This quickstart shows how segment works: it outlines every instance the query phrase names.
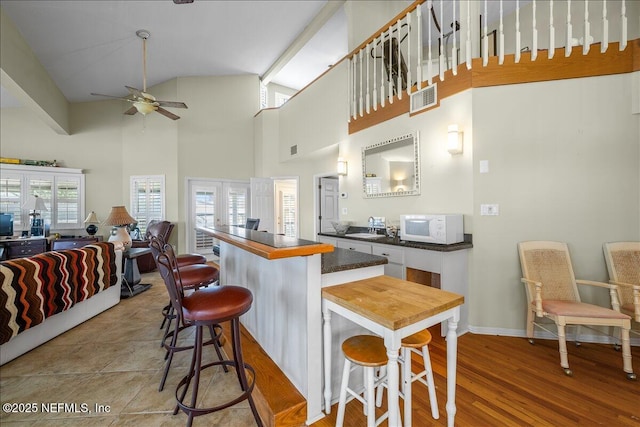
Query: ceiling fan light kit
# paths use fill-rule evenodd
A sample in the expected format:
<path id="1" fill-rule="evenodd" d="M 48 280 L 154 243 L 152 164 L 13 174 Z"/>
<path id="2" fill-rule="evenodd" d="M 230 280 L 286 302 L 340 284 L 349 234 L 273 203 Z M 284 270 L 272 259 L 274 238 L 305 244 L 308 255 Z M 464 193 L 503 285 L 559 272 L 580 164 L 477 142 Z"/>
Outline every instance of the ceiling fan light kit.
<path id="1" fill-rule="evenodd" d="M 146 116 L 146 115 L 155 111 L 170 119 L 175 120 L 179 119 L 180 117 L 163 108 L 165 106 L 175 108 L 188 108 L 186 104 L 182 102 L 170 101 L 160 101 L 146 91 L 146 41 L 151 36 L 148 30 L 141 29 L 136 31 L 136 35 L 143 40 L 143 89 L 141 90 L 129 86 L 125 86 L 130 92 L 131 97 L 122 97 L 92 93 L 92 95 L 109 97 L 123 100 L 132 103 L 133 106 L 123 113 L 126 115 L 133 115 L 138 112 Z"/>

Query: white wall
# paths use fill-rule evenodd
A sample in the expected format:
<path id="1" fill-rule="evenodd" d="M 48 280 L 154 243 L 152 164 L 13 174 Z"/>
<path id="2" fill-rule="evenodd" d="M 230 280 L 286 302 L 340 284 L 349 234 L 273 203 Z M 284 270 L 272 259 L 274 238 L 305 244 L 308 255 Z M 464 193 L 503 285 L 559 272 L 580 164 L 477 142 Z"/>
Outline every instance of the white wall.
<path id="1" fill-rule="evenodd" d="M 472 325 L 490 329 L 523 329 L 525 320 L 525 299 L 517 250 L 517 242 L 527 240 L 552 240 L 568 242 L 577 278 L 604 281 L 608 280 L 601 245 L 607 241 L 640 240 L 640 115 L 631 113 L 631 74 L 620 75 L 475 89 L 473 97 L 474 182 L 473 186 L 474 200 L 473 264 L 471 268 L 470 320 Z M 596 301 L 606 306 L 610 303 L 605 289 L 583 292 L 584 300 Z M 499 203 L 500 216 L 479 216 L 480 203 Z M 478 166 L 480 160 L 489 160 L 489 174 L 479 174 Z"/>

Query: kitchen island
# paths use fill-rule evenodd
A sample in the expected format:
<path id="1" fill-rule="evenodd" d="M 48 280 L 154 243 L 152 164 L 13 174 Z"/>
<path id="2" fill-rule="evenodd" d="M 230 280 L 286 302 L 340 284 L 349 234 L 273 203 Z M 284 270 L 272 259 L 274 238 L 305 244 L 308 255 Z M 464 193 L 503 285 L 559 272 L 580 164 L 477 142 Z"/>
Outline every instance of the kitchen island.
<path id="1" fill-rule="evenodd" d="M 324 416 L 322 410 L 323 400 L 322 331 L 321 288 L 338 284 L 383 275 L 387 259 L 376 255 L 356 253 L 327 244 L 234 227 L 200 228 L 196 229 L 220 241 L 220 284 L 244 286 L 252 291 L 254 299 L 252 309 L 241 317 L 241 323 L 297 389 L 306 398 L 306 423 L 311 424 Z M 334 340 L 335 357 L 339 358 L 341 339 L 357 332 L 352 323 L 342 323 L 337 317 L 332 325 Z"/>

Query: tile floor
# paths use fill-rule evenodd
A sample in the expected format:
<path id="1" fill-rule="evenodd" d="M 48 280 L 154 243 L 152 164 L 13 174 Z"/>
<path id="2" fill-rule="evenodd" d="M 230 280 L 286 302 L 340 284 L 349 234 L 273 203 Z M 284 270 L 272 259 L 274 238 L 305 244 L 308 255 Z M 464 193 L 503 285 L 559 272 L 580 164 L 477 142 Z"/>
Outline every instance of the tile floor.
<path id="1" fill-rule="evenodd" d="M 3 427 L 16 426 L 98 426 L 184 426 L 187 418 L 184 413 L 172 414 L 175 403 L 175 387 L 188 367 L 191 351 L 179 353 L 174 358 L 165 389 L 159 393 L 158 388 L 163 371 L 165 351 L 159 345 L 162 332 L 159 328 L 162 308 L 167 302 L 166 290 L 157 273 L 143 274 L 142 283 L 153 283 L 151 289 L 130 299 L 123 299 L 118 305 L 22 356 L 0 367 L 0 403 L 34 403 L 37 411 L 30 413 L 12 413 L 0 412 L 0 423 Z M 201 381 L 199 400 L 210 406 L 240 392 L 234 371 L 226 374 L 218 367 L 208 369 Z M 256 425 L 248 404 L 245 400 L 234 407 L 193 419 L 195 426 L 247 427 Z M 215 353 L 212 347 L 208 347 L 204 357 L 215 358 Z M 193 337 L 192 331 L 187 330 L 183 341 Z M 49 406 L 49 412 L 43 412 Z"/>

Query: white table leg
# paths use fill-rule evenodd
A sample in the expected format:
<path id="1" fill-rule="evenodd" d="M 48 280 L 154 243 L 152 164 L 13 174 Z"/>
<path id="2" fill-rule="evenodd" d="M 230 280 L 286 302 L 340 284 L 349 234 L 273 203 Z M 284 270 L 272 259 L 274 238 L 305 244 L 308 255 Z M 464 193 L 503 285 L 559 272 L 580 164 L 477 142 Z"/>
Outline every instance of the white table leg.
<path id="1" fill-rule="evenodd" d="M 448 426 L 453 427 L 456 410 L 455 398 L 456 386 L 456 375 L 457 353 L 457 333 L 456 333 L 459 316 L 459 307 L 453 318 L 448 320 L 448 330 L 446 338 L 447 342 L 447 398 L 446 409 L 448 417 Z"/>
<path id="2" fill-rule="evenodd" d="M 412 353 L 411 349 L 407 347 L 402 347 L 401 350 L 404 360 L 402 377 L 403 385 L 402 389 L 404 396 L 404 427 L 412 427 L 412 376 L 411 363 Z"/>
<path id="3" fill-rule="evenodd" d="M 399 387 L 399 377 L 398 354 L 400 346 L 399 337 L 396 344 L 393 339 L 389 339 L 389 344 L 385 338 L 385 345 L 387 348 L 388 364 L 387 362 L 388 400 L 388 413 L 389 427 L 401 427 L 401 421 L 399 418 L 399 395 L 398 391 Z"/>
<path id="4" fill-rule="evenodd" d="M 330 414 L 331 410 L 331 399 L 332 395 L 331 382 L 331 353 L 332 349 L 331 347 L 332 343 L 331 328 L 331 312 L 323 305 L 323 332 L 324 376 L 324 390 L 325 412 L 326 414 Z"/>

